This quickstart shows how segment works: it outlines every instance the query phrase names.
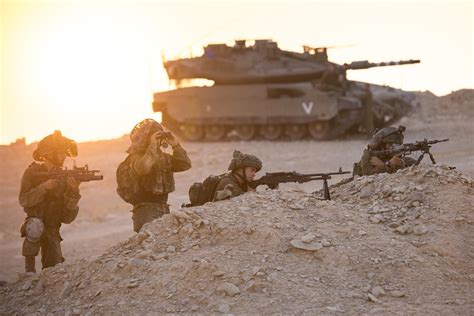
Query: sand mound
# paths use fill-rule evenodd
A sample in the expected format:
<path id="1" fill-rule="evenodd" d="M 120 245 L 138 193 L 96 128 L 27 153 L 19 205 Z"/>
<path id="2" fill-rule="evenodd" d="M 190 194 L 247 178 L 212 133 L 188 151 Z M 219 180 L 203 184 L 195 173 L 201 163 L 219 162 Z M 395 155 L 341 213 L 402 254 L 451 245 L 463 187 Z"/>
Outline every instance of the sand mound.
<path id="1" fill-rule="evenodd" d="M 319 195 L 295 191 L 265 190 L 217 203 L 176 211 L 145 226 L 140 233 L 108 250 L 96 260 L 67 263 L 45 270 L 38 276 L 24 278 L 0 288 L 0 314 L 58 313 L 72 315 L 118 313 L 122 314 L 201 313 L 286 313 L 326 314 L 331 313 L 468 314 L 473 311 L 474 251 L 472 178 L 443 165 L 413 167 L 396 173 L 359 178 L 333 188 L 333 201 L 320 201 Z"/>

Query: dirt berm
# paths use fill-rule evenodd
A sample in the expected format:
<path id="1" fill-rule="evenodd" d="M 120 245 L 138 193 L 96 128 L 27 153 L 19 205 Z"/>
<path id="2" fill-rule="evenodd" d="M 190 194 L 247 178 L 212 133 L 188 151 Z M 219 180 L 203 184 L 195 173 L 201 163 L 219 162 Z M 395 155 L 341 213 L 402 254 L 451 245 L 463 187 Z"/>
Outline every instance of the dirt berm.
<path id="1" fill-rule="evenodd" d="M 0 311 L 1 315 L 24 314 L 59 314 L 63 315 L 196 313 L 269 314 L 366 314 L 471 315 L 474 308 L 474 285 L 473 182 L 471 178 L 445 165 L 425 165 L 406 169 L 395 173 L 359 178 L 332 188 L 333 201 L 321 201 L 319 192 L 314 194 L 297 191 L 262 190 L 226 201 L 175 211 L 145 226 L 140 233 L 109 249 L 95 261 L 80 260 L 43 270 L 39 276 L 21 278 L 0 288 Z"/>

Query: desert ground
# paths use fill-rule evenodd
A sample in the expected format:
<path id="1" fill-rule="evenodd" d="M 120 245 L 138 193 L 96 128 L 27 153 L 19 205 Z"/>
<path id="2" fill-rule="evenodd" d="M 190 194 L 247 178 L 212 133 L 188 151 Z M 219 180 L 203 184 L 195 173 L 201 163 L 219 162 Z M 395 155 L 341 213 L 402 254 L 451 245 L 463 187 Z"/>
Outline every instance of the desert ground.
<path id="1" fill-rule="evenodd" d="M 195 263 L 202 272 L 179 280 L 189 282 L 192 278 L 204 284 L 202 292 L 211 291 L 202 277 L 217 280 L 223 276 L 227 282 L 217 285 L 216 295 L 198 299 L 175 284 L 167 295 L 158 290 L 163 305 L 152 312 L 239 313 L 293 311 L 297 313 L 377 312 L 414 313 L 435 313 L 455 312 L 468 315 L 473 306 L 472 246 L 473 242 L 472 187 L 469 178 L 474 176 L 474 90 L 461 90 L 439 98 L 428 92 L 417 92 L 418 107 L 408 116 L 393 124 L 407 126 L 405 141 L 449 138 L 450 142 L 434 145 L 432 151 L 441 169 L 432 168 L 427 156 L 423 162 L 423 169 L 410 171 L 405 177 L 415 177 L 417 173 L 437 172 L 438 177 L 447 176 L 446 182 L 422 182 L 423 191 L 433 185 L 433 197 L 423 205 L 445 210 L 450 204 L 457 212 L 428 216 L 430 223 L 415 223 L 412 228 L 405 227 L 406 221 L 389 226 L 387 220 L 380 217 L 373 220 L 370 210 L 386 202 L 378 200 L 359 216 L 355 212 L 366 183 L 361 183 L 357 189 L 349 185 L 331 188 L 335 200 L 330 203 L 312 200 L 316 195 L 310 193 L 322 189 L 322 182 L 281 185 L 278 191 L 261 190 L 246 197 L 221 203 L 222 207 L 205 207 L 195 212 L 217 221 L 219 211 L 232 213 L 237 208 L 234 215 L 223 215 L 223 220 L 229 227 L 233 221 L 249 223 L 251 219 L 247 211 L 260 205 L 267 212 L 256 216 L 257 234 L 249 233 L 247 241 L 255 246 L 259 262 L 243 255 L 247 248 L 234 240 L 241 238 L 240 230 L 219 245 L 219 238 L 212 237 L 209 242 L 225 257 L 235 257 L 231 261 L 222 260 L 220 268 L 207 263 L 215 253 L 208 249 L 206 258 L 197 259 Z M 108 260 L 117 265 L 120 259 L 109 259 L 117 255 L 123 260 L 136 254 L 142 242 L 132 230 L 130 207 L 116 195 L 115 168 L 124 158 L 129 139 L 125 136 L 120 139 L 81 143 L 76 164 L 80 166 L 86 163 L 92 168 L 101 170 L 105 180 L 81 184 L 80 212 L 75 222 L 62 226 L 63 250 L 66 263 L 56 268 L 45 270 L 44 275 L 75 277 L 84 271 L 81 266 L 109 273 L 115 270 L 101 270 L 96 266 Z M 225 172 L 234 149 L 259 156 L 264 164 L 262 172 L 293 171 L 304 173 L 335 171 L 340 168 L 351 171 L 353 163 L 359 160 L 368 138 L 361 136 L 348 136 L 340 140 L 324 141 L 270 142 L 266 141 L 201 143 L 182 143 L 193 163 L 192 170 L 175 174 L 176 190 L 168 198 L 172 210 L 177 211 L 182 203 L 188 202 L 187 191 L 192 183 L 202 181 L 206 176 Z M 13 145 L 0 147 L 1 162 L 0 217 L 0 280 L 14 282 L 23 268 L 19 229 L 25 214 L 18 203 L 18 194 L 22 172 L 32 160 L 31 153 L 36 148 L 33 144 L 27 146 Z M 284 233 L 276 237 L 261 227 L 266 227 L 265 216 L 271 216 L 271 205 L 286 193 L 289 197 L 283 200 L 291 210 L 321 209 L 320 229 L 313 238 L 325 239 L 344 246 L 326 255 L 300 254 L 304 267 L 296 267 L 294 261 L 288 262 L 281 255 L 282 240 L 292 239 Z M 403 260 L 412 262 L 417 249 L 404 252 L 407 243 L 423 243 L 422 236 L 429 236 L 434 241 L 428 257 L 415 259 L 422 269 L 434 268 L 433 278 L 425 271 L 422 275 L 431 280 L 418 289 L 409 285 L 393 284 L 393 276 L 384 276 L 387 282 L 372 282 L 382 274 L 383 267 L 367 268 L 370 263 L 384 261 L 373 254 L 373 248 L 382 249 L 392 246 L 398 271 L 404 283 L 424 281 L 413 271 L 403 266 Z M 151 251 L 160 246 L 170 253 L 163 268 L 180 276 L 179 258 L 158 239 L 154 249 L 150 241 L 158 237 L 175 238 L 158 231 L 166 226 L 187 227 L 177 214 L 174 220 L 169 216 L 150 227 L 142 251 Z M 257 267 L 250 278 L 240 282 L 223 270 L 224 266 L 232 270 L 237 262 L 247 261 L 248 271 L 253 271 L 250 262 Z M 121 306 L 123 297 L 115 301 L 107 295 L 103 307 L 77 307 L 76 311 L 63 309 L 57 312 L 107 313 L 106 306 Z M 441 289 L 434 289 L 430 297 L 417 302 L 416 293 L 441 284 L 443 272 L 452 276 L 445 289 L 456 295 L 444 295 Z M 236 284 L 242 300 L 249 289 L 257 293 L 256 306 L 245 309 L 246 303 L 236 301 Z M 433 236 L 434 227 L 442 227 L 442 220 L 458 222 L 458 227 L 443 227 L 449 240 L 439 241 L 440 235 Z M 347 284 L 343 294 L 335 292 L 330 283 L 340 288 L 344 282 L 337 274 L 352 279 L 351 269 L 356 269 L 358 277 Z M 313 275 L 309 266 L 330 263 L 332 259 L 340 262 L 340 268 L 331 265 Z M 397 301 L 384 301 L 383 297 L 405 297 L 411 306 L 404 311 L 398 309 L 404 304 Z M 43 302 L 19 313 L 49 312 L 47 304 Z M 311 238 L 311 229 L 296 227 L 306 220 L 295 215 L 300 223 L 290 230 Z M 283 218 L 276 229 L 287 225 L 281 204 L 276 204 L 275 213 Z M 285 283 L 290 285 L 292 301 L 280 300 L 284 293 Z M 309 293 L 321 284 L 326 294 L 311 298 Z M 273 272 L 263 269 L 264 263 L 271 260 L 275 262 Z M 50 283 L 51 290 L 65 291 L 66 285 Z M 3 290 L 0 302 L 14 296 L 10 290 Z M 434 256 L 448 257 L 451 262 L 428 261 Z M 417 229 L 420 234 L 408 241 L 404 236 Z M 396 234 L 394 245 L 383 244 L 391 240 L 383 234 Z M 355 230 L 356 239 L 349 239 L 340 235 Z M 113 280 L 98 278 L 102 286 L 111 286 Z M 318 306 L 316 300 L 331 298 L 335 301 Z M 138 279 L 125 286 L 129 291 L 142 281 Z M 303 289 L 298 284 L 304 284 L 317 279 L 318 285 L 309 285 Z M 10 305 L 0 312 L 10 314 L 16 311 Z M 447 299 L 438 306 L 433 303 L 438 296 Z M 357 300 L 382 305 L 368 307 Z M 402 174 L 397 174 L 393 180 L 403 183 Z M 373 183 L 383 185 L 384 178 L 375 178 Z M 187 249 L 211 247 L 189 244 Z M 175 248 L 185 247 L 176 240 L 172 241 Z M 263 241 L 261 245 L 258 238 L 269 241 L 267 250 Z M 280 294 L 264 303 L 264 297 Z M 453 244 L 449 251 L 439 245 Z M 127 313 L 135 310 L 118 308 L 120 312 Z M 335 183 L 343 177 L 334 177 L 329 184 Z M 75 274 L 67 274 L 66 267 L 71 267 Z M 366 258 L 355 252 L 368 251 Z M 264 281 L 253 280 L 254 276 L 262 276 Z M 136 311 L 146 311 L 139 303 Z M 134 275 L 121 271 L 124 278 Z M 349 299 L 349 303 L 340 303 L 344 297 Z M 160 263 L 165 257 L 151 260 Z M 344 225 L 344 215 L 350 219 Z M 284 272 L 288 280 L 279 276 Z M 162 279 L 159 284 L 169 286 Z M 437 264 L 446 270 L 436 269 Z M 457 167 L 454 171 L 446 166 Z M 457 182 L 450 187 L 451 180 Z M 332 220 L 330 211 L 335 212 Z M 278 253 L 273 259 L 271 253 Z"/>

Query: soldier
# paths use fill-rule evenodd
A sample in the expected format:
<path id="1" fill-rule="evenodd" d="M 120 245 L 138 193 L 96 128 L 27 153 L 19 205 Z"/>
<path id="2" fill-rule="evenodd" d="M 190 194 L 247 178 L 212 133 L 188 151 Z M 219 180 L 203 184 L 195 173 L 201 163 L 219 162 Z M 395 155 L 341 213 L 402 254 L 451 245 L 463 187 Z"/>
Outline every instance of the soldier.
<path id="1" fill-rule="evenodd" d="M 70 177 L 63 181 L 37 176 L 38 172 L 50 172 L 62 168 L 65 158 L 77 156 L 77 146 L 75 142 L 61 135 L 61 131 L 56 131 L 40 141 L 37 148 L 33 153 L 33 159 L 41 163 L 33 162 L 25 171 L 22 178 L 19 198 L 19 202 L 28 216 L 21 227 L 21 236 L 25 237 L 22 249 L 22 254 L 25 258 L 25 268 L 26 272 L 36 273 L 35 258 L 41 249 L 42 268 L 51 267 L 64 261 L 60 244 L 62 240 L 60 233 L 61 223 L 69 224 L 76 218 L 79 209 L 78 202 L 81 197 L 79 193 L 79 182 Z"/>
<path id="2" fill-rule="evenodd" d="M 392 127 L 384 128 L 376 132 L 368 146 L 364 151 L 359 163 L 360 169 L 358 172 L 353 172 L 359 175 L 370 175 L 387 172 L 391 173 L 395 172 L 399 169 L 413 165 L 415 161 L 412 157 L 404 157 L 402 158 L 398 155 L 390 157 L 376 157 L 372 155 L 372 151 L 392 149 L 395 144 L 402 145 L 404 137 L 403 132 L 407 129 L 403 126 L 399 126 L 398 128 Z"/>
<path id="3" fill-rule="evenodd" d="M 162 125 L 152 119 L 145 119 L 134 127 L 130 135 L 132 143 L 126 152 L 130 155 L 119 166 L 117 170 L 117 178 L 118 186 L 117 191 L 122 198 L 133 205 L 132 218 L 134 231 L 138 233 L 142 226 L 160 217 L 164 214 L 169 213 L 168 194 L 175 190 L 175 185 L 173 173 L 187 170 L 191 168 L 191 162 L 186 152 L 172 134 L 164 131 Z M 168 145 L 172 147 L 173 154 L 168 154 L 163 151 Z"/>
<path id="4" fill-rule="evenodd" d="M 216 187 L 213 201 L 222 200 L 240 195 L 252 189 L 248 187 L 248 182 L 253 180 L 257 172 L 261 170 L 262 166 L 262 162 L 255 156 L 247 154 L 243 154 L 239 151 L 235 150 L 233 153 L 233 157 L 228 168 L 230 172 L 220 179 Z"/>

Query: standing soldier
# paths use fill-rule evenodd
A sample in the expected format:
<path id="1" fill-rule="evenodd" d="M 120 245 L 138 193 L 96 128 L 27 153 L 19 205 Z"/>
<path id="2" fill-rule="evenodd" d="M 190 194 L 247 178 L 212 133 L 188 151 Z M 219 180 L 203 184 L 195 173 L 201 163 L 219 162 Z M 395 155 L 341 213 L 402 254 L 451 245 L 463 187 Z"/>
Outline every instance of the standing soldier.
<path id="1" fill-rule="evenodd" d="M 164 214 L 169 213 L 168 194 L 175 190 L 175 185 L 173 173 L 187 170 L 191 168 L 191 162 L 186 152 L 170 132 L 165 132 L 160 124 L 152 119 L 145 119 L 136 125 L 131 132 L 130 137 L 132 143 L 126 152 L 130 155 L 117 168 L 117 193 L 127 202 L 133 205 L 132 218 L 134 231 L 138 233 L 142 226 L 160 217 Z M 162 149 L 170 145 L 174 153 L 172 155 L 165 153 Z"/>
<path id="2" fill-rule="evenodd" d="M 233 157 L 229 165 L 228 169 L 230 172 L 221 178 L 216 187 L 214 195 L 214 201 L 218 201 L 237 196 L 249 191 L 248 183 L 253 180 L 257 172 L 261 170 L 262 166 L 260 159 L 255 156 L 247 154 L 243 154 L 239 151 L 235 150 L 233 153 Z"/>
<path id="3" fill-rule="evenodd" d="M 51 267 L 64 261 L 60 244 L 62 240 L 60 233 L 61 223 L 69 224 L 76 218 L 79 209 L 78 202 L 81 196 L 79 192 L 79 182 L 72 177 L 67 178 L 65 182 L 38 176 L 38 173 L 53 172 L 61 169 L 66 157 L 77 157 L 77 146 L 75 142 L 61 135 L 61 131 L 55 131 L 54 133 L 46 137 L 39 142 L 38 147 L 33 153 L 33 159 L 41 163 L 33 162 L 25 171 L 22 178 L 19 200 L 27 215 L 26 219 L 21 227 L 21 236 L 25 237 L 21 254 L 25 257 L 25 271 L 35 273 L 35 259 L 41 248 L 41 259 L 43 268 Z"/>
<path id="4" fill-rule="evenodd" d="M 413 165 L 415 161 L 412 157 L 401 157 L 398 155 L 387 157 L 377 157 L 371 154 L 374 151 L 388 150 L 393 148 L 395 144 L 399 145 L 403 144 L 404 137 L 403 133 L 407 129 L 403 126 L 399 126 L 398 128 L 392 127 L 383 128 L 375 133 L 368 146 L 364 151 L 360 161 L 355 167 L 354 173 L 357 175 L 370 175 L 387 172 L 391 173 L 395 172 L 399 169 Z"/>

